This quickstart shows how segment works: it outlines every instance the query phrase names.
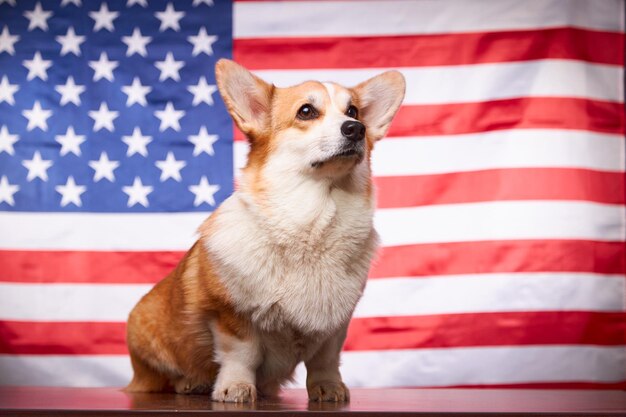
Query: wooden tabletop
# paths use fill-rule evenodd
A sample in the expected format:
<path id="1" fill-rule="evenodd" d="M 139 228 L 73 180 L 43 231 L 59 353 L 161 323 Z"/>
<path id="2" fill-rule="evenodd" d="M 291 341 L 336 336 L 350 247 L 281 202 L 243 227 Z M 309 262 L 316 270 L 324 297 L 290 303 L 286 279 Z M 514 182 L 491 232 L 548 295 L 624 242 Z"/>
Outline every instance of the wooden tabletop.
<path id="1" fill-rule="evenodd" d="M 304 390 L 285 390 L 280 400 L 263 402 L 253 405 L 214 403 L 206 396 L 190 396 L 170 394 L 128 394 L 116 389 L 78 388 L 0 387 L 0 416 L 22 415 L 43 416 L 120 416 L 139 415 L 144 416 L 169 414 L 186 415 L 217 412 L 227 412 L 232 415 L 267 414 L 271 412 L 292 416 L 309 413 L 343 415 L 356 412 L 361 416 L 411 414 L 425 416 L 573 416 L 626 416 L 626 391 L 544 390 L 430 389 L 352 389 L 352 400 L 349 404 L 309 403 Z"/>

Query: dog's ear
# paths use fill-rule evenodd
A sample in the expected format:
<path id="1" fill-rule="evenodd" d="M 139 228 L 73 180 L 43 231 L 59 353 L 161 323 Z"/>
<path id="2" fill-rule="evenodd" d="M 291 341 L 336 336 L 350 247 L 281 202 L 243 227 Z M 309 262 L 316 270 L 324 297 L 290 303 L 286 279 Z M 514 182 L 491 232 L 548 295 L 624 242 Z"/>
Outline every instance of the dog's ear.
<path id="1" fill-rule="evenodd" d="M 237 125 L 242 132 L 251 138 L 267 129 L 269 124 L 271 101 L 274 86 L 266 83 L 243 67 L 233 61 L 226 59 L 220 59 L 216 65 L 216 77 L 218 88 L 229 112 Z"/>
<path id="2" fill-rule="evenodd" d="M 386 134 L 392 120 L 400 106 L 404 97 L 405 91 L 405 80 L 403 75 L 397 71 L 387 71 L 364 82 L 356 86 L 354 90 L 357 94 L 359 98 L 360 110 L 360 120 L 365 124 L 368 135 L 375 140 L 382 139 Z"/>

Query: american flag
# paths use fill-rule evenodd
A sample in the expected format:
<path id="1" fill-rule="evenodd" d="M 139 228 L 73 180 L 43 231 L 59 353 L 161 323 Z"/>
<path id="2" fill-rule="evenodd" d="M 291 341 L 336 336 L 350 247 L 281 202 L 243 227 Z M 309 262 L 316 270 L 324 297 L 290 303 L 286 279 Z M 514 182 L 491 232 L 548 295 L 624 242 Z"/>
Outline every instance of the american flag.
<path id="1" fill-rule="evenodd" d="M 373 167 L 379 200 L 375 220 L 383 245 L 357 309 L 344 347 L 342 372 L 349 387 L 442 386 L 626 387 L 626 252 L 624 106 L 624 0 L 547 0 L 229 1 L 213 0 L 0 0 L 0 383 L 24 385 L 121 386 L 129 382 L 131 370 L 125 342 L 125 319 L 136 301 L 171 270 L 195 239 L 194 230 L 231 192 L 247 152 L 246 140 L 234 128 L 215 87 L 214 65 L 218 58 L 230 57 L 280 87 L 309 79 L 328 80 L 351 86 L 390 67 L 401 70 L 407 79 L 407 97 L 387 136 L 374 150 Z M 302 385 L 304 371 L 298 368 L 296 385 Z"/>

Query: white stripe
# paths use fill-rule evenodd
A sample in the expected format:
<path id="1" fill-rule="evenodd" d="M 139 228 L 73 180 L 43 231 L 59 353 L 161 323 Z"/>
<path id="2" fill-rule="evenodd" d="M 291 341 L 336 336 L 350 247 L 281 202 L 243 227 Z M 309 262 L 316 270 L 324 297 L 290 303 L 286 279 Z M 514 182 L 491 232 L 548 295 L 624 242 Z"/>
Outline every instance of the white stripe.
<path id="1" fill-rule="evenodd" d="M 515 273 L 511 274 L 487 274 L 410 278 L 390 278 L 371 280 L 355 312 L 355 317 L 373 317 L 508 311 L 624 311 L 624 277 L 620 275 L 604 275 L 588 273 Z M 125 321 L 131 309 L 152 285 L 110 284 L 32 284 L 0 283 L 0 319 L 34 321 L 75 321 L 78 317 L 82 321 Z"/>
<path id="2" fill-rule="evenodd" d="M 132 375 L 132 370 L 129 357 L 124 355 L 0 355 L 0 385 L 33 386 L 56 386 L 85 387 L 124 386 L 129 383 Z"/>
<path id="3" fill-rule="evenodd" d="M 496 201 L 488 202 L 387 209 L 378 210 L 375 215 L 375 224 L 384 246 L 392 246 L 425 243 L 433 243 L 522 239 L 575 239 L 605 241 L 624 241 L 625 232 L 625 211 L 623 206 L 573 201 Z"/>
<path id="4" fill-rule="evenodd" d="M 517 346 L 515 347 L 478 347 L 406 350 L 342 352 L 341 370 L 344 380 L 349 387 L 379 387 L 444 386 L 486 384 L 507 384 L 545 382 L 586 382 L 607 383 L 624 381 L 626 377 L 626 346 L 603 347 L 591 346 Z M 306 373 L 303 366 L 299 366 L 296 371 L 296 387 L 305 387 Z"/>
<path id="5" fill-rule="evenodd" d="M 619 0 L 590 1 L 586 0 L 487 0 L 480 1 L 452 0 L 445 1 L 435 0 L 424 1 L 381 0 L 360 2 L 348 1 L 300 1 L 234 2 L 233 38 L 278 37 L 360 36 L 411 34 L 422 34 L 533 29 L 568 26 L 584 27 L 617 32 L 624 27 L 622 22 L 623 6 Z"/>
<path id="6" fill-rule="evenodd" d="M 375 224 L 384 246 L 426 243 L 522 239 L 579 239 L 605 241 L 623 241 L 625 233 L 625 208 L 621 205 L 610 205 L 577 201 L 495 201 L 486 202 L 386 209 L 378 209 L 375 215 Z M 195 240 L 194 232 L 206 217 L 206 213 L 123 214 L 79 213 L 42 213 L 0 212 L 0 249 L 21 250 L 129 250 L 133 251 L 170 250 L 187 251 Z"/>
<path id="7" fill-rule="evenodd" d="M 241 174 L 240 170 L 246 166 L 249 149 L 249 145 L 247 141 L 233 141 L 233 162 L 234 176 L 237 177 Z"/>
<path id="8" fill-rule="evenodd" d="M 520 346 L 516 347 L 480 347 L 379 351 L 343 352 L 341 370 L 344 380 L 349 387 L 372 387 L 445 386 L 468 384 L 507 384 L 541 382 L 588 382 L 607 383 L 623 381 L 626 377 L 626 346 L 607 347 L 591 346 Z M 129 358 L 123 355 L 96 355 L 92 356 L 72 355 L 0 355 L 0 385 L 75 386 L 91 387 L 124 386 L 130 381 L 132 374 Z M 305 371 L 302 365 L 297 368 L 295 386 L 304 387 Z"/>
<path id="9" fill-rule="evenodd" d="M 624 275 L 603 275 L 587 273 L 504 273 L 498 274 L 454 275 L 414 278 L 390 278 L 369 280 L 365 292 L 354 313 L 354 317 L 378 317 L 468 313 L 473 312 L 554 311 L 624 311 L 626 297 Z"/>
<path id="10" fill-rule="evenodd" d="M 128 250 L 133 251 L 188 250 L 197 238 L 196 231 L 210 213 L 197 212 L 177 213 L 144 213 L 140 214 L 112 213 L 48 213 L 26 212 L 0 212 L 0 248 L 8 248 L 34 250 L 48 249 L 53 250 Z"/>
<path id="11" fill-rule="evenodd" d="M 568 60 L 556 60 L 546 60 L 450 66 L 407 68 L 397 68 L 406 78 L 406 93 L 403 105 L 443 104 L 465 102 L 475 102 L 522 97 L 573 97 L 623 102 L 623 67 Z M 333 81 L 345 86 L 353 86 L 390 68 L 369 68 L 365 69 L 264 70 L 254 71 L 258 76 L 281 87 L 288 87 L 308 80 Z"/>
<path id="12" fill-rule="evenodd" d="M 514 129 L 472 134 L 462 134 L 458 135 L 388 138 L 377 143 L 372 156 L 372 168 L 374 176 L 402 176 L 435 174 L 494 169 L 521 168 L 575 168 L 605 171 L 625 172 L 624 162 L 625 144 L 623 136 L 585 131 L 548 129 Z M 234 146 L 234 162 L 237 175 L 246 162 L 249 146 L 246 141 L 235 141 Z"/>
<path id="13" fill-rule="evenodd" d="M 7 320 L 44 321 L 58 321 L 125 322 L 131 310 L 141 297 L 151 289 L 153 285 L 115 284 L 38 284 L 0 283 L 0 318 Z"/>
<path id="14" fill-rule="evenodd" d="M 623 136 L 571 130 L 527 130 L 517 129 L 482 133 L 446 136 L 424 137 L 389 138 L 377 143 L 372 155 L 372 170 L 374 176 L 394 176 L 435 174 L 492 169 L 523 168 L 575 168 L 605 171 L 624 172 L 625 168 L 624 163 L 625 142 Z"/>

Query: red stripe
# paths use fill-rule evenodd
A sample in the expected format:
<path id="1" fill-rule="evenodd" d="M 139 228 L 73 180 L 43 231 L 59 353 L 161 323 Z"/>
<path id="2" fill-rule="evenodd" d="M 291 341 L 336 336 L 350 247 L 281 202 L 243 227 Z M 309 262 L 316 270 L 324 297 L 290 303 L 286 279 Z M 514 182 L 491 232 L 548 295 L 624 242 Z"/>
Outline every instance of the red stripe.
<path id="1" fill-rule="evenodd" d="M 418 105 L 401 107 L 390 128 L 388 137 L 444 135 L 481 132 L 508 129 L 574 129 L 619 134 L 624 134 L 624 115 L 623 104 L 611 102 L 576 98 L 546 97 L 527 97 L 472 103 L 458 103 L 438 105 Z"/>
<path id="2" fill-rule="evenodd" d="M 107 354 L 127 354 L 128 352 L 125 341 L 125 323 L 113 322 L 23 322 L 14 321 L 0 321 L 0 354 L 74 354 L 78 355 Z"/>
<path id="3" fill-rule="evenodd" d="M 614 65 L 624 65 L 624 33 L 598 31 L 576 28 L 551 28 L 549 29 L 508 31 L 477 33 L 434 34 L 395 36 L 315 37 L 265 38 L 235 39 L 233 43 L 233 55 L 235 60 L 248 68 L 256 70 L 269 69 L 308 69 L 327 68 L 408 67 L 462 65 L 547 59 L 567 59 Z"/>
<path id="4" fill-rule="evenodd" d="M 584 130 L 616 134 L 624 134 L 624 112 L 622 103 L 576 98 L 556 97 L 526 97 L 470 103 L 458 103 L 435 105 L 414 105 L 401 107 L 392 124 L 387 137 L 447 135 L 482 132 L 507 129 L 567 129 Z M 244 135 L 234 126 L 234 140 L 245 140 Z"/>
<path id="5" fill-rule="evenodd" d="M 499 312 L 497 313 L 484 313 L 368 318 L 353 319 L 350 325 L 344 349 L 350 351 L 411 349 L 481 346 L 558 345 L 601 345 L 605 346 L 626 345 L 626 313 L 574 312 Z"/>
<path id="6" fill-rule="evenodd" d="M 626 344 L 626 313 L 556 312 L 524 312 L 520 313 L 488 313 L 354 319 L 350 326 L 344 349 L 350 351 L 460 347 L 479 346 L 539 345 L 561 345 L 565 344 L 610 346 Z M 125 323 L 85 322 L 34 322 L 0 321 L 0 354 L 44 354 L 108 355 L 128 353 L 125 341 Z"/>
<path id="7" fill-rule="evenodd" d="M 506 241 L 464 242 L 452 243 L 408 245 L 382 248 L 370 271 L 370 278 L 423 276 L 457 274 L 527 272 L 583 272 L 607 274 L 626 274 L 626 245 L 622 242 L 603 242 L 568 240 L 512 240 Z"/>
<path id="8" fill-rule="evenodd" d="M 535 241 L 491 241 L 409 245 L 382 248 L 370 271 L 370 278 L 502 272 L 591 272 L 609 274 L 622 274 L 626 272 L 625 245 L 621 242 L 604 242 L 565 240 L 539 240 Z M 0 251 L 0 264 L 2 268 L 0 282 L 71 283 L 156 283 L 167 275 L 183 256 L 184 252 L 128 252 L 8 251 Z"/>
<path id="9" fill-rule="evenodd" d="M 177 264 L 185 252 L 120 252 L 78 251 L 16 251 L 2 250 L 0 254 L 0 282 L 42 282 L 93 283 L 156 283 L 167 275 Z"/>
<path id="10" fill-rule="evenodd" d="M 613 172 L 601 172 L 582 169 L 548 168 L 525 169 L 500 169 L 432 175 L 405 176 L 399 177 L 375 177 L 374 181 L 377 187 L 377 200 L 379 208 L 409 207 L 438 204 L 448 204 L 487 201 L 524 200 L 578 200 L 612 204 L 625 204 L 626 198 L 625 173 Z"/>

